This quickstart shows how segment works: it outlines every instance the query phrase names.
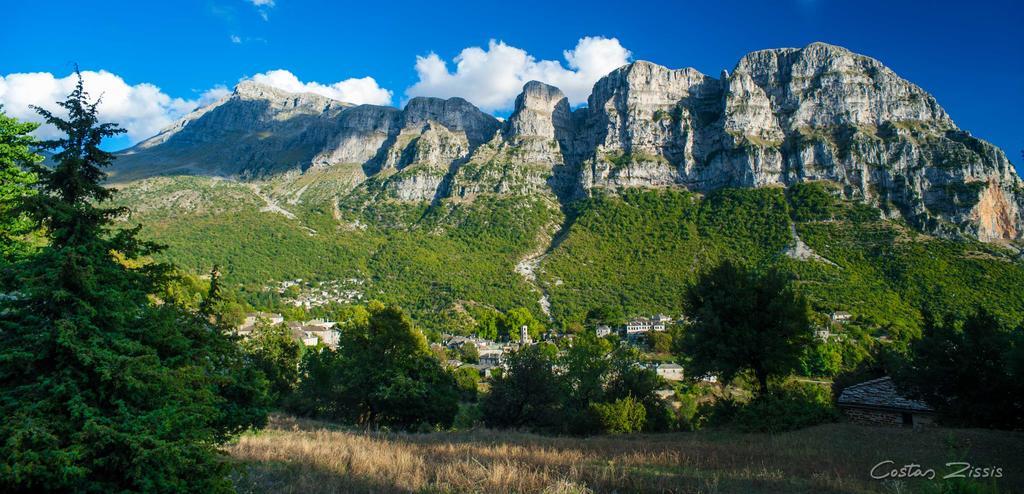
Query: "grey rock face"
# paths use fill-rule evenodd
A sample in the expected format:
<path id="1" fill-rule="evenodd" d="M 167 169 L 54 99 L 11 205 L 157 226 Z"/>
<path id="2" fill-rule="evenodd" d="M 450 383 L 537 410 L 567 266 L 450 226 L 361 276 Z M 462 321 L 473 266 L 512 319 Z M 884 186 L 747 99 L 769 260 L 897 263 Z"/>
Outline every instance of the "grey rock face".
<path id="1" fill-rule="evenodd" d="M 402 109 L 367 105 L 353 106 L 311 94 L 292 94 L 250 82 L 240 83 L 231 96 L 196 112 L 122 154 L 114 170 L 116 180 L 170 173 L 205 173 L 245 178 L 296 170 L 361 165 L 368 179 L 351 194 L 364 200 L 434 201 L 446 198 L 469 200 L 481 194 L 553 194 L 564 203 L 601 188 L 681 186 L 704 192 L 723 187 L 786 186 L 811 179 L 839 182 L 846 197 L 874 204 L 891 217 L 900 217 L 929 232 L 948 234 L 966 232 L 988 241 L 1024 240 L 1024 185 L 1001 150 L 960 130 L 933 97 L 873 59 L 830 45 L 817 42 L 806 47 L 763 50 L 748 54 L 717 79 L 690 68 L 674 70 L 643 61 L 619 68 L 597 82 L 586 106 L 573 112 L 560 89 L 538 82 L 526 83 L 510 118 L 504 124 L 462 99 L 414 98 Z"/>
<path id="2" fill-rule="evenodd" d="M 836 46 L 815 43 L 802 49 L 763 50 L 746 55 L 730 73 L 716 80 L 691 69 L 671 70 L 641 61 L 616 70 L 597 83 L 588 108 L 580 111 L 572 155 L 584 188 L 680 185 L 704 192 L 727 186 L 789 185 L 806 180 L 829 180 L 842 183 L 847 197 L 868 201 L 893 217 L 903 217 L 920 228 L 937 233 L 969 232 L 984 240 L 1021 240 L 1024 221 L 1024 186 L 1001 150 L 958 129 L 932 96 L 901 78 L 877 61 Z"/>
<path id="3" fill-rule="evenodd" d="M 195 111 L 156 136 L 122 153 L 113 171 L 114 177 L 119 179 L 175 173 L 254 177 L 308 167 L 313 158 L 337 132 L 338 118 L 351 105 L 314 94 L 293 94 L 252 82 L 239 83 L 233 94 L 209 107 Z"/>

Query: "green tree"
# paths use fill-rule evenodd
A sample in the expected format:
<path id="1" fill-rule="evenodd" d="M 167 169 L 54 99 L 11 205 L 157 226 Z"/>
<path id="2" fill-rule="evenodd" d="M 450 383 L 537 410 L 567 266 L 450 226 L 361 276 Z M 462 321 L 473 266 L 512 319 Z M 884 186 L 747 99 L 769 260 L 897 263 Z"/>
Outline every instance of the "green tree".
<path id="1" fill-rule="evenodd" d="M 626 322 L 626 318 L 620 306 L 601 306 L 589 310 L 586 316 L 586 322 L 588 326 L 596 326 L 601 324 L 605 324 L 614 327 L 623 326 Z"/>
<path id="2" fill-rule="evenodd" d="M 727 382 L 742 371 L 750 371 L 757 381 L 759 396 L 767 395 L 769 378 L 787 373 L 795 369 L 804 350 L 814 340 L 809 318 L 809 307 L 805 298 L 794 290 L 787 277 L 778 271 L 772 271 L 762 274 L 727 261 L 703 275 L 687 292 L 685 304 L 688 318 L 692 321 L 679 346 L 679 355 L 691 376 L 701 376 L 707 373 L 717 373 Z"/>
<path id="3" fill-rule="evenodd" d="M 114 124 L 99 124 L 95 104 L 89 101 L 80 77 L 74 91 L 60 105 L 68 114 L 67 120 L 37 108 L 44 120 L 66 136 L 39 144 L 42 149 L 55 150 L 53 169 L 32 165 L 40 193 L 20 199 L 17 209 L 44 228 L 47 245 L 14 268 L 21 285 L 15 298 L 0 302 L 0 469 L 0 490 L 7 492 L 231 492 L 227 466 L 215 447 L 243 429 L 263 424 L 266 417 L 259 374 L 247 371 L 233 341 L 206 318 L 172 303 L 155 303 L 151 297 L 161 293 L 170 267 L 139 260 L 158 251 L 158 246 L 137 239 L 138 228 L 116 229 L 111 224 L 124 210 L 101 207 L 114 192 L 101 185 L 113 156 L 99 148 L 102 139 L 123 132 Z"/>
<path id="4" fill-rule="evenodd" d="M 41 160 L 40 156 L 32 152 L 31 147 L 36 140 L 29 134 L 39 126 L 33 123 L 23 123 L 4 114 L 0 105 L 0 263 L 9 262 L 26 253 L 27 247 L 22 238 L 33 229 L 32 221 L 24 214 L 15 210 L 24 198 L 35 193 L 31 186 L 35 181 L 35 176 L 27 171 L 31 166 Z"/>
<path id="5" fill-rule="evenodd" d="M 669 353 L 672 348 L 672 335 L 668 332 L 650 332 L 647 336 L 648 342 L 651 350 L 657 353 Z"/>
<path id="6" fill-rule="evenodd" d="M 655 371 L 641 364 L 641 354 L 637 349 L 627 346 L 620 346 L 611 354 L 610 370 L 606 380 L 606 386 L 605 401 L 613 401 L 630 397 L 644 406 L 646 410 L 644 427 L 651 432 L 666 431 L 671 425 L 671 416 L 665 402 L 660 399 L 655 392 L 663 386 L 663 380 L 658 377 Z"/>
<path id="7" fill-rule="evenodd" d="M 573 433 L 584 434 L 600 431 L 600 426 L 590 408 L 591 403 L 605 401 L 605 386 L 611 367 L 611 356 L 613 349 L 611 343 L 604 339 L 598 338 L 592 333 L 586 333 L 574 339 L 573 344 L 564 350 L 564 355 L 558 358 L 558 364 L 565 371 L 558 376 L 567 391 L 563 397 L 565 410 L 566 428 Z"/>
<path id="8" fill-rule="evenodd" d="M 479 351 L 475 344 L 466 341 L 459 349 L 458 356 L 462 362 L 473 364 L 479 363 Z"/>
<path id="9" fill-rule="evenodd" d="M 342 329 L 337 351 L 325 349 L 309 353 L 303 361 L 297 395 L 290 408 L 311 415 L 333 419 L 368 427 L 388 426 L 409 429 L 428 427 L 450 427 L 458 409 L 459 392 L 454 379 L 431 354 L 422 332 L 414 326 L 406 314 L 396 307 L 370 304 L 366 321 L 358 320 Z"/>
<path id="10" fill-rule="evenodd" d="M 265 375 L 269 383 L 270 399 L 277 403 L 289 397 L 298 381 L 298 369 L 304 346 L 292 336 L 288 327 L 282 324 L 274 325 L 258 323 L 253 330 L 251 335 L 241 343 L 253 366 Z"/>
<path id="11" fill-rule="evenodd" d="M 897 383 L 908 389 L 913 396 L 923 399 L 937 410 L 945 420 L 956 425 L 1013 429 L 1024 427 L 1024 376 L 1020 358 L 1024 344 L 1024 328 L 1012 329 L 996 317 L 982 308 L 961 321 L 951 316 L 942 321 L 928 319 L 922 338 L 912 344 L 909 363 L 897 371 Z"/>
<path id="12" fill-rule="evenodd" d="M 507 359 L 507 369 L 501 376 L 492 378 L 491 390 L 482 404 L 485 424 L 491 427 L 530 427 L 545 430 L 558 430 L 562 428 L 563 398 L 565 394 L 565 387 L 554 370 L 555 361 L 541 350 L 540 345 L 531 345 L 512 353 Z"/>
<path id="13" fill-rule="evenodd" d="M 520 337 L 520 327 L 527 326 L 529 336 L 535 340 L 539 338 L 544 331 L 544 324 L 535 318 L 532 312 L 525 308 L 520 307 L 512 309 L 505 313 L 500 322 L 499 327 L 500 336 L 511 341 L 519 341 Z"/>
<path id="14" fill-rule="evenodd" d="M 499 328 L 501 321 L 501 314 L 493 310 L 487 310 L 476 316 L 476 322 L 475 333 L 478 337 L 490 340 L 497 340 L 499 337 Z"/>
<path id="15" fill-rule="evenodd" d="M 477 400 L 478 396 L 478 387 L 480 380 L 480 373 L 473 367 L 464 366 L 456 369 L 453 373 L 462 400 L 473 402 Z"/>

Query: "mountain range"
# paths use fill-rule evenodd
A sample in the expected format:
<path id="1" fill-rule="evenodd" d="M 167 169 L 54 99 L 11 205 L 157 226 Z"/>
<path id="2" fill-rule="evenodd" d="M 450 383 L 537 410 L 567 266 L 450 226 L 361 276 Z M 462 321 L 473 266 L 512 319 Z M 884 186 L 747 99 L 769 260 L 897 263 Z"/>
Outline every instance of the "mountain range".
<path id="1" fill-rule="evenodd" d="M 959 128 L 931 95 L 873 59 L 830 44 L 814 43 L 804 47 L 752 51 L 716 78 L 689 68 L 674 70 L 641 60 L 614 70 L 596 83 L 585 107 L 573 109 L 560 89 L 540 82 L 526 83 L 509 118 L 501 121 L 460 98 L 413 97 L 403 108 L 349 104 L 310 93 L 294 94 L 250 81 L 239 83 L 232 93 L 119 154 L 110 178 L 124 190 L 123 201 L 151 223 L 153 236 L 172 245 L 172 257 L 197 270 L 212 261 L 234 263 L 242 281 L 270 281 L 296 276 L 360 280 L 366 296 L 392 297 L 425 311 L 462 311 L 475 304 L 505 309 L 517 304 L 568 319 L 578 319 L 589 303 L 619 304 L 628 309 L 675 309 L 677 290 L 651 297 L 641 288 L 604 287 L 611 295 L 594 295 L 595 286 L 573 284 L 571 270 L 558 264 L 574 257 L 578 271 L 601 261 L 581 255 L 583 238 L 598 234 L 596 220 L 615 222 L 626 205 L 649 209 L 634 226 L 640 237 L 625 237 L 642 251 L 678 252 L 677 229 L 705 243 L 729 230 L 707 231 L 718 219 L 700 216 L 720 198 L 739 193 L 747 215 L 770 217 L 781 207 L 786 217 L 766 226 L 772 238 L 745 252 L 724 239 L 690 247 L 686 259 L 664 258 L 675 267 L 631 267 L 659 282 L 682 285 L 705 263 L 727 256 L 782 258 L 842 267 L 843 257 L 822 252 L 836 247 L 833 235 L 812 246 L 813 229 L 836 228 L 842 215 L 831 214 L 804 225 L 798 217 L 793 191 L 817 183 L 847 212 L 868 206 L 896 239 L 923 235 L 921 242 L 961 242 L 964 257 L 997 258 L 1021 270 L 1018 254 L 1024 235 L 1024 184 L 1001 150 Z M 302 269 L 280 261 L 264 240 L 249 237 L 262 229 L 296 248 L 316 237 L 318 258 Z M 195 246 L 236 227 L 250 248 L 227 253 Z M 463 275 L 485 279 L 477 287 L 438 274 L 462 263 Z M 423 281 L 396 294 L 390 277 L 404 274 Z M 416 259 L 432 249 L 452 249 L 453 260 Z M 663 223 L 699 202 L 693 218 Z M 388 251 L 405 242 L 416 246 L 414 256 Z M 560 313 L 556 291 L 573 300 Z M 879 272 L 879 283 L 892 283 L 892 272 Z M 540 294 L 539 301 L 523 301 L 522 292 Z M 267 270 L 248 267 L 264 256 Z M 598 246 L 621 231 L 588 242 Z M 738 231 L 754 241 L 762 232 Z"/>

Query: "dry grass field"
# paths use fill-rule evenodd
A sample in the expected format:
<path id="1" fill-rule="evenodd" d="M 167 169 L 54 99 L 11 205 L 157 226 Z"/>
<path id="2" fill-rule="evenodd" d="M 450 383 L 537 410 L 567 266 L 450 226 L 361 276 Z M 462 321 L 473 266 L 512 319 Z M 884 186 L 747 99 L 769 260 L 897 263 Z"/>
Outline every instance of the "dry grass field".
<path id="1" fill-rule="evenodd" d="M 561 493 L 807 493 L 1024 492 L 1024 434 L 982 430 L 934 429 L 920 431 L 841 424 L 832 424 L 784 434 L 744 434 L 726 431 L 584 438 L 550 437 L 524 433 L 485 431 L 421 434 L 366 433 L 350 431 L 325 423 L 277 415 L 266 430 L 241 437 L 227 448 L 232 459 L 238 463 L 237 485 L 241 493 L 313 493 L 356 492 Z M 947 461 L 964 460 L 978 467 L 1001 466 L 1003 478 L 976 483 L 971 490 L 956 489 L 952 482 L 937 479 L 953 470 L 945 466 Z M 888 458 L 898 466 L 913 463 L 936 470 L 937 480 L 872 480 L 869 473 L 874 465 Z"/>

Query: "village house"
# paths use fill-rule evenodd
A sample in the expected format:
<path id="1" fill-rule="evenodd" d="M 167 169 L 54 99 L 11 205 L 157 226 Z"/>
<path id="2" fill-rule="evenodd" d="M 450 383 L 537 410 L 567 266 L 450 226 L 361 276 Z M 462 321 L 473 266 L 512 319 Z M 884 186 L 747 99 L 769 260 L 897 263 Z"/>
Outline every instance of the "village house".
<path id="1" fill-rule="evenodd" d="M 500 349 L 487 348 L 479 351 L 479 364 L 483 366 L 494 367 L 500 366 L 503 359 L 504 352 Z"/>
<path id="2" fill-rule="evenodd" d="M 852 315 L 848 312 L 842 311 L 836 311 L 830 314 L 830 318 L 833 323 L 844 323 L 849 321 L 852 319 Z"/>
<path id="3" fill-rule="evenodd" d="M 307 346 L 314 346 L 321 343 L 333 349 L 337 348 L 341 334 L 335 329 L 336 323 L 331 321 L 316 319 L 306 322 L 291 321 L 286 323 L 280 314 L 260 313 L 255 313 L 247 316 L 242 325 L 235 329 L 236 334 L 245 338 L 250 337 L 257 323 L 272 325 L 285 324 L 293 338 Z"/>
<path id="4" fill-rule="evenodd" d="M 667 324 L 672 323 L 672 319 L 662 314 L 659 314 L 651 318 L 635 318 L 626 323 L 626 336 L 633 336 L 646 333 L 653 331 L 656 332 L 662 332 L 667 330 Z"/>
<path id="5" fill-rule="evenodd" d="M 878 425 L 898 425 L 918 427 L 933 424 L 934 410 L 924 402 L 908 398 L 902 395 L 890 377 L 883 377 L 850 386 L 843 390 L 837 401 L 837 405 L 844 415 L 854 422 Z"/>
<path id="6" fill-rule="evenodd" d="M 671 381 L 680 381 L 684 379 L 684 368 L 678 364 L 672 363 L 664 363 L 656 366 L 656 372 L 658 376 Z"/>
<path id="7" fill-rule="evenodd" d="M 601 338 L 610 335 L 612 332 L 612 328 L 607 325 L 598 325 L 596 328 L 595 333 L 598 338 Z"/>
<path id="8" fill-rule="evenodd" d="M 284 317 L 281 314 L 261 312 L 247 314 L 244 319 L 242 325 L 237 329 L 242 330 L 246 329 L 251 330 L 259 321 L 265 324 L 274 325 L 280 324 L 284 321 Z"/>

